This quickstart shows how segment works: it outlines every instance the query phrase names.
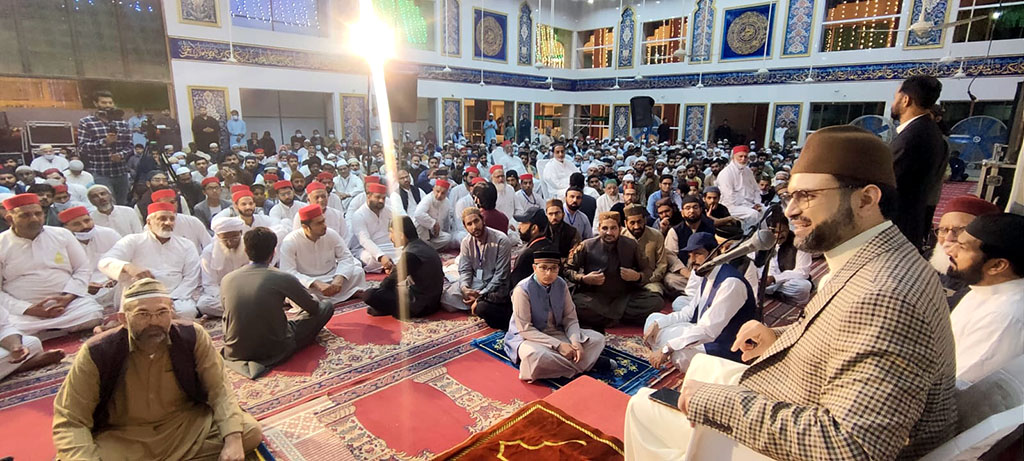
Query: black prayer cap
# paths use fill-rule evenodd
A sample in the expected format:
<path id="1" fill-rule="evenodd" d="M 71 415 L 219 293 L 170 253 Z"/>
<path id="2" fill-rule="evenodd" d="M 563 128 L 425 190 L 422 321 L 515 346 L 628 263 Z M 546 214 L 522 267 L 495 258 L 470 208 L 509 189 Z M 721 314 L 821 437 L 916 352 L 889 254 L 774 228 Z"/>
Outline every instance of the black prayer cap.
<path id="1" fill-rule="evenodd" d="M 1010 259 L 1012 261 L 1019 261 L 1024 255 L 1024 247 L 1020 243 L 1020 239 L 1024 232 L 1024 216 L 1008 213 L 978 216 L 966 227 L 966 232 L 982 242 L 986 255 L 990 257 Z"/>
<path id="2" fill-rule="evenodd" d="M 534 261 L 536 263 L 549 260 L 560 264 L 561 259 L 561 255 L 556 251 L 544 250 L 540 250 L 533 253 Z"/>
<path id="3" fill-rule="evenodd" d="M 547 228 L 549 223 L 544 209 L 540 207 L 531 207 L 523 213 L 519 215 L 515 215 L 514 218 L 521 223 L 528 223 L 537 225 L 541 231 L 545 231 Z"/>

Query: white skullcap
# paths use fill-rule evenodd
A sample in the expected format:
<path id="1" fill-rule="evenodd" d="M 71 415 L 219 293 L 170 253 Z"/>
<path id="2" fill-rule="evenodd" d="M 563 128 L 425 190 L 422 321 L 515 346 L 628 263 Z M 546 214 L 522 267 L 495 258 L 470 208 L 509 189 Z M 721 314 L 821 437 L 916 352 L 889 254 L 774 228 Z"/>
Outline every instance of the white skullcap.
<path id="1" fill-rule="evenodd" d="M 178 167 L 175 171 L 175 175 L 180 175 L 184 174 L 191 173 L 191 170 L 186 167 Z"/>
<path id="2" fill-rule="evenodd" d="M 623 178 L 623 182 L 627 181 L 634 182 L 635 182 L 635 177 L 631 174 L 625 174 Z"/>
<path id="3" fill-rule="evenodd" d="M 24 172 L 29 171 L 34 171 L 30 166 L 24 165 L 19 165 L 15 170 L 16 173 Z"/>
<path id="4" fill-rule="evenodd" d="M 69 169 L 73 171 L 82 171 L 84 170 L 84 166 L 83 162 L 77 159 L 76 159 L 69 161 Z"/>
<path id="5" fill-rule="evenodd" d="M 217 217 L 212 220 L 211 227 L 215 234 L 218 234 L 230 232 L 239 232 L 244 230 L 245 224 L 240 217 L 225 217 Z"/>
<path id="6" fill-rule="evenodd" d="M 164 149 L 173 149 L 173 145 L 169 144 L 167 145 L 163 145 Z"/>
<path id="7" fill-rule="evenodd" d="M 95 185 L 89 187 L 87 190 L 87 195 L 92 193 L 94 191 L 101 189 L 107 191 L 109 194 L 110 190 L 107 186 L 100 184 L 93 184 Z"/>
<path id="8" fill-rule="evenodd" d="M 210 142 L 209 147 L 218 147 L 220 146 L 216 143 L 211 143 Z"/>
<path id="9" fill-rule="evenodd" d="M 197 157 L 210 161 L 211 159 L 210 155 L 206 154 L 207 153 L 199 152 L 197 151 L 194 155 Z"/>
<path id="10" fill-rule="evenodd" d="M 52 145 L 50 144 L 44 144 L 40 146 L 40 150 L 50 150 L 52 149 Z"/>

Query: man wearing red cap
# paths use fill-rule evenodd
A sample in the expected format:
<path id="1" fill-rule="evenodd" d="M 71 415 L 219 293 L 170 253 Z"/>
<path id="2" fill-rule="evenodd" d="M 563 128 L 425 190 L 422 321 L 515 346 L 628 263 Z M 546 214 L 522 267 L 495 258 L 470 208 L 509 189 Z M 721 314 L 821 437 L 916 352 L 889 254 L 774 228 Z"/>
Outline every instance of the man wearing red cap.
<path id="1" fill-rule="evenodd" d="M 479 169 L 475 167 L 467 166 L 463 169 L 462 178 L 462 182 L 450 189 L 448 198 L 453 204 L 457 204 L 462 198 L 469 195 L 471 186 L 471 182 L 474 178 L 479 177 Z"/>
<path id="2" fill-rule="evenodd" d="M 156 202 L 148 207 L 147 225 L 143 233 L 124 236 L 99 261 L 99 270 L 111 279 L 116 280 L 121 287 L 129 286 L 132 282 L 145 278 L 154 278 L 173 290 L 170 294 L 177 314 L 184 319 L 193 319 L 199 315 L 196 305 L 197 292 L 200 282 L 200 269 L 199 252 L 195 251 L 195 243 L 175 234 L 176 218 L 180 216 L 172 203 Z"/>
<path id="3" fill-rule="evenodd" d="M 306 194 L 309 200 L 310 205 L 317 204 L 323 211 L 323 215 L 329 228 L 337 232 L 348 246 L 350 239 L 349 227 L 342 213 L 328 206 L 329 195 L 326 186 L 321 183 L 315 181 L 306 186 Z M 300 217 L 297 215 L 293 218 L 292 225 L 292 230 L 296 230 L 301 229 Z"/>
<path id="4" fill-rule="evenodd" d="M 99 304 L 105 307 L 114 307 L 114 291 L 112 287 L 117 283 L 98 270 L 98 264 L 103 255 L 116 244 L 120 237 L 118 233 L 112 229 L 95 225 L 92 218 L 84 206 L 75 206 L 60 213 L 59 217 L 65 228 L 73 233 L 75 237 L 85 250 L 92 273 L 88 286 L 88 292 Z"/>
<path id="5" fill-rule="evenodd" d="M 174 224 L 174 234 L 187 240 L 193 243 L 196 249 L 197 256 L 212 241 L 208 230 L 198 218 L 178 212 L 176 212 L 176 218 Z M 175 206 L 176 209 L 187 209 L 187 207 L 179 207 L 174 205 L 181 202 L 175 190 L 167 188 L 154 191 L 151 195 L 153 203 L 163 203 Z"/>
<path id="6" fill-rule="evenodd" d="M 452 238 L 450 217 L 451 213 L 450 203 L 447 197 L 450 184 L 446 179 L 436 179 L 432 194 L 427 194 L 417 206 L 412 216 L 419 238 L 435 249 L 441 251 L 455 247 L 455 242 Z"/>
<path id="7" fill-rule="evenodd" d="M 365 288 L 365 275 L 359 262 L 350 252 L 348 244 L 338 232 L 328 226 L 323 206 L 313 203 L 299 210 L 297 217 L 299 224 L 284 240 L 281 245 L 280 266 L 281 270 L 292 274 L 317 297 L 322 300 L 328 300 L 336 304 L 350 298 L 359 291 Z"/>
<path id="8" fill-rule="evenodd" d="M 55 226 L 59 226 L 60 222 L 56 215 L 60 212 L 53 205 L 53 200 L 55 193 L 54 187 L 45 183 L 40 184 L 32 184 L 27 187 L 26 192 L 34 194 L 39 198 L 39 203 L 43 210 L 45 218 L 44 225 Z"/>
<path id="9" fill-rule="evenodd" d="M 272 185 L 276 192 L 278 202 L 271 210 L 269 214 L 270 218 L 280 221 L 289 232 L 294 229 L 293 225 L 293 221 L 299 210 L 308 204 L 302 201 L 297 200 L 294 189 L 291 182 L 287 180 L 279 180 Z"/>
<path id="10" fill-rule="evenodd" d="M 363 189 L 364 193 L 354 196 L 350 202 L 347 209 L 346 216 L 352 215 L 357 210 L 366 203 L 366 191 L 369 187 L 370 184 L 381 184 L 381 178 L 376 175 L 370 175 L 365 177 L 363 185 Z M 389 197 L 389 204 L 391 199 Z"/>
<path id="11" fill-rule="evenodd" d="M 289 231 L 281 222 L 259 212 L 263 210 L 256 206 L 254 194 L 247 188 L 243 190 L 238 190 L 232 194 L 232 207 L 224 210 L 219 213 L 213 218 L 240 217 L 244 224 L 243 233 L 255 227 L 265 227 L 270 229 L 276 233 L 281 240 Z"/>
<path id="12" fill-rule="evenodd" d="M 231 202 L 221 198 L 221 194 L 222 188 L 219 179 L 215 177 L 210 177 L 202 179 L 201 186 L 206 199 L 196 205 L 193 210 L 194 216 L 197 218 L 209 229 L 212 221 L 212 218 L 223 210 L 231 206 Z"/>
<path id="13" fill-rule="evenodd" d="M 733 216 L 742 221 L 743 229 L 748 229 L 756 225 L 760 217 L 761 206 L 759 202 L 760 194 L 758 183 L 748 165 L 750 152 L 747 146 L 740 145 L 733 148 L 732 159 L 726 167 L 721 171 L 716 180 L 716 186 L 721 190 L 721 203 L 727 206 Z"/>
<path id="14" fill-rule="evenodd" d="M 61 334 L 90 329 L 99 324 L 103 309 L 89 296 L 88 286 L 92 270 L 85 252 L 69 230 L 44 225 L 42 208 L 36 195 L 25 193 L 3 200 L 10 229 L 0 233 L 0 305 L 9 315 L 9 325 L 26 334 L 33 334 L 45 330 L 59 330 L 53 333 Z"/>
<path id="15" fill-rule="evenodd" d="M 368 184 L 366 188 L 365 203 L 350 216 L 352 236 L 350 248 L 352 252 L 362 263 L 366 272 L 376 272 L 391 270 L 398 254 L 389 235 L 389 229 L 392 218 L 393 212 L 387 205 L 387 188 L 380 184 Z"/>
<path id="16" fill-rule="evenodd" d="M 317 176 L 316 181 L 324 185 L 328 194 L 328 207 L 340 212 L 344 216 L 345 209 L 339 196 L 334 193 L 335 183 L 333 174 L 322 170 Z"/>
<path id="17" fill-rule="evenodd" d="M 522 174 L 519 178 L 520 190 L 515 193 L 515 215 L 518 216 L 525 214 L 530 208 L 544 208 L 544 202 L 534 189 L 534 177 L 530 174 Z"/>
<path id="18" fill-rule="evenodd" d="M 70 200 L 84 204 L 87 202 L 87 191 L 86 186 L 68 182 L 64 174 L 61 170 L 53 169 L 48 169 L 43 172 L 43 176 L 45 180 L 56 188 L 58 184 L 66 187 Z"/>
<path id="19" fill-rule="evenodd" d="M 967 284 L 957 279 L 948 276 L 947 271 L 950 266 L 950 256 L 952 249 L 956 246 L 958 237 L 976 217 L 1000 213 L 1000 209 L 990 202 L 974 196 L 964 195 L 952 199 L 940 219 L 939 225 L 934 231 L 936 238 L 936 243 L 929 260 L 930 264 L 938 271 L 939 276 L 947 295 L 947 302 L 952 310 L 970 289 Z"/>

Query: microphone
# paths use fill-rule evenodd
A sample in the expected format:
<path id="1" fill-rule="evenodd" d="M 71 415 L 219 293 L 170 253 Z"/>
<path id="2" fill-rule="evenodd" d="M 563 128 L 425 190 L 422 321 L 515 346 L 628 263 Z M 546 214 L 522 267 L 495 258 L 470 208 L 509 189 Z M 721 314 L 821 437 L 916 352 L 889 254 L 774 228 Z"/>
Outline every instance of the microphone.
<path id="1" fill-rule="evenodd" d="M 756 232 L 752 237 L 728 251 L 704 263 L 695 270 L 695 273 L 700 276 L 706 276 L 714 267 L 731 261 L 745 255 L 753 252 L 767 250 L 773 247 L 776 243 L 776 239 L 773 232 L 767 229 L 763 229 Z"/>

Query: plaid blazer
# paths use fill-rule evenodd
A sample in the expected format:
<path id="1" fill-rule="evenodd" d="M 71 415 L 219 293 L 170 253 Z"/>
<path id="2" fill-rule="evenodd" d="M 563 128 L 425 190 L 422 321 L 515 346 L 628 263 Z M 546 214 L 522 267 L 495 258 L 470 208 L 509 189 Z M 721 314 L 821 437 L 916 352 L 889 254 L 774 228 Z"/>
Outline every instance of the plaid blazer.
<path id="1" fill-rule="evenodd" d="M 780 335 L 774 344 L 745 371 L 738 386 L 706 385 L 697 390 L 689 403 L 690 421 L 719 430 L 739 442 L 772 458 L 785 460 L 892 459 L 916 459 L 953 436 L 957 415 L 954 399 L 955 368 L 954 347 L 948 312 L 936 273 L 895 226 L 890 226 L 865 244 L 822 285 L 796 324 L 775 330 Z"/>

